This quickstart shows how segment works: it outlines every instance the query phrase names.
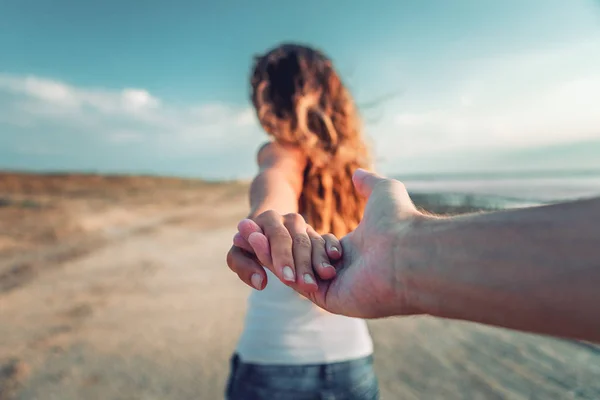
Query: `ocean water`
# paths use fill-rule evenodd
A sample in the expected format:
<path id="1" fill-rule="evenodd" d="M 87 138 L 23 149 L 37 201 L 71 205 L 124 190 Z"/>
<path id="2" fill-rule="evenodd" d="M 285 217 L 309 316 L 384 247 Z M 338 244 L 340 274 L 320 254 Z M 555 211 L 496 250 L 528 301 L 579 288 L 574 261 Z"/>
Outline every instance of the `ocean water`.
<path id="1" fill-rule="evenodd" d="M 509 208 L 551 203 L 600 196 L 600 171 L 595 172 L 565 173 L 522 173 L 487 175 L 431 175 L 427 176 L 399 177 L 404 183 L 410 193 L 419 194 L 428 194 L 439 197 L 444 204 L 463 204 L 467 202 L 476 205 L 489 205 Z"/>

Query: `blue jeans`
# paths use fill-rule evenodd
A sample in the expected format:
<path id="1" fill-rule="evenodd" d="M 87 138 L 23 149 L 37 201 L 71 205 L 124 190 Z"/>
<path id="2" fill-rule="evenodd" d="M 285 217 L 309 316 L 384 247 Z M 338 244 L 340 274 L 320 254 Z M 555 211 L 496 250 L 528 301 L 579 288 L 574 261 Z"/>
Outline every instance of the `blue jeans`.
<path id="1" fill-rule="evenodd" d="M 326 364 L 308 365 L 261 365 L 245 363 L 235 353 L 231 360 L 231 369 L 225 396 L 227 400 L 374 400 L 379 399 L 379 386 L 373 368 L 373 360 L 372 356 L 350 361 Z"/>

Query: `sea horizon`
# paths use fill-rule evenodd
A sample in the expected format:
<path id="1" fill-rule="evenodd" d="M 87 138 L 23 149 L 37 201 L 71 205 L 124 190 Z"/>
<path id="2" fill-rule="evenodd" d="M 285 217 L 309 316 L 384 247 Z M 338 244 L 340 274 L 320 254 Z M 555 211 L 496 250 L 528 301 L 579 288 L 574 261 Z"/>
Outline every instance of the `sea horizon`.
<path id="1" fill-rule="evenodd" d="M 390 174 L 389 176 L 402 181 L 412 195 L 434 197 L 438 202 L 450 205 L 467 203 L 482 207 L 507 208 L 528 206 L 600 196 L 600 169 L 586 169 L 554 170 L 545 169 L 541 170 L 526 170 L 443 172 L 431 172 L 404 174 Z M 35 174 L 51 176 L 75 174 L 113 176 L 145 176 L 149 177 L 200 180 L 208 182 L 249 182 L 252 178 L 207 178 L 199 174 L 182 174 L 160 173 L 152 171 L 113 171 L 91 170 L 46 170 L 0 169 L 2 173 Z"/>
<path id="2" fill-rule="evenodd" d="M 494 207 L 505 208 L 537 205 L 595 197 L 600 196 L 600 170 L 584 169 L 580 170 L 559 170 L 480 172 L 429 174 L 395 175 L 395 178 L 400 180 L 404 183 L 411 194 L 427 195 L 440 197 L 439 201 L 446 203 L 458 203 L 462 204 L 466 202 L 482 206 L 490 204 Z"/>

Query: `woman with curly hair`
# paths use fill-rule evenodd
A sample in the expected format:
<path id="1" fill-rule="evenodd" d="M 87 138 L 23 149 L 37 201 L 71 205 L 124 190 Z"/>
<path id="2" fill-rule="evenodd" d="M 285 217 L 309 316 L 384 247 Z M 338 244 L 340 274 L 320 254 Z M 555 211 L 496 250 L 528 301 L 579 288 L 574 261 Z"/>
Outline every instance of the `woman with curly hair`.
<path id="1" fill-rule="evenodd" d="M 240 230 L 257 222 L 268 228 L 270 220 L 284 217 L 286 230 L 265 231 L 265 235 L 287 235 L 292 246 L 290 251 L 258 256 L 253 250 L 251 234 L 247 241 L 237 234 L 227 258 L 230 265 L 254 265 L 254 273 L 239 278 L 255 289 L 249 298 L 244 328 L 231 361 L 231 370 L 225 396 L 230 400 L 275 399 L 378 399 L 379 391 L 372 360 L 373 345 L 365 320 L 331 314 L 315 306 L 291 288 L 298 288 L 305 293 L 316 292 L 318 279 L 331 279 L 336 272 L 330 261 L 340 259 L 342 249 L 335 237 L 341 237 L 355 229 L 362 217 L 365 201 L 356 191 L 352 183 L 352 174 L 358 168 L 370 168 L 370 157 L 354 102 L 328 58 L 318 50 L 298 44 L 283 44 L 256 58 L 251 77 L 251 99 L 261 125 L 272 140 L 260 148 L 257 155 L 259 171 L 250 188 L 251 211 L 247 220 L 240 222 Z M 298 246 L 312 246 L 313 260 L 299 258 L 307 252 L 293 251 Z M 260 267 L 271 262 L 285 284 Z"/>

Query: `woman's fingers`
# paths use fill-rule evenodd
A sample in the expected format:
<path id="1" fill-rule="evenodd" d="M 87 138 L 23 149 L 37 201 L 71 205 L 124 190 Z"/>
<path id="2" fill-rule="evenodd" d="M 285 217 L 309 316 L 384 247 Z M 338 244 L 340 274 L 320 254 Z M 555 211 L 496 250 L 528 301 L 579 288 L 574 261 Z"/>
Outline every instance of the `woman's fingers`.
<path id="1" fill-rule="evenodd" d="M 254 254 L 254 250 L 248 241 L 245 239 L 243 237 L 238 231 L 234 236 L 233 239 L 233 245 L 238 247 L 252 254 Z"/>
<path id="2" fill-rule="evenodd" d="M 297 279 L 296 282 L 300 290 L 307 293 L 316 291 L 318 289 L 316 279 L 313 271 L 311 259 L 312 257 L 312 247 L 310 238 L 307 232 L 307 225 L 304 219 L 298 214 L 288 214 L 284 216 L 284 224 L 292 238 L 292 247 Z"/>
<path id="3" fill-rule="evenodd" d="M 254 253 L 263 266 L 271 266 L 273 263 L 271 255 L 270 247 L 269 242 L 267 238 L 264 234 L 257 232 L 252 232 L 248 237 L 248 243 L 252 248 Z"/>
<path id="4" fill-rule="evenodd" d="M 234 237 L 234 244 L 236 244 L 236 237 L 238 237 L 239 247 L 243 248 L 253 254 L 255 254 L 259 262 L 264 266 L 271 267 L 272 263 L 271 254 L 268 240 L 264 234 L 262 229 L 255 221 L 248 219 L 243 219 L 238 225 L 238 232 Z"/>
<path id="5" fill-rule="evenodd" d="M 340 260 L 342 257 L 342 247 L 340 241 L 332 234 L 326 234 L 322 236 L 326 243 L 326 248 L 327 254 L 330 260 L 335 261 L 333 262 Z"/>
<path id="6" fill-rule="evenodd" d="M 265 270 L 252 258 L 239 247 L 233 245 L 227 255 L 227 263 L 230 269 L 244 282 L 255 289 L 260 290 L 264 289 L 267 283 L 267 278 Z"/>
<path id="7" fill-rule="evenodd" d="M 254 221 L 248 218 L 246 218 L 239 222 L 237 227 L 239 232 L 242 236 L 242 237 L 247 238 L 251 233 L 256 232 L 263 233 L 263 232 L 260 226 Z"/>
<path id="8" fill-rule="evenodd" d="M 292 237 L 283 223 L 283 217 L 274 211 L 267 211 L 257 217 L 256 221 L 266 236 L 270 249 L 272 264 L 266 264 L 277 277 L 283 282 L 289 285 L 294 284 L 296 280 L 295 266 L 292 248 Z"/>
<path id="9" fill-rule="evenodd" d="M 288 214 L 283 216 L 273 211 L 267 211 L 257 217 L 254 221 L 249 219 L 242 220 L 238 225 L 238 232 L 234 237 L 234 245 L 239 248 L 241 252 L 234 252 L 231 256 L 235 263 L 251 269 L 257 271 L 254 267 L 259 267 L 261 274 L 254 276 L 254 285 L 248 272 L 244 269 L 238 274 L 242 280 L 254 287 L 257 282 L 262 289 L 266 281 L 266 274 L 257 262 L 270 269 L 283 282 L 291 286 L 296 287 L 302 292 L 309 293 L 318 290 L 317 277 L 324 280 L 332 279 L 336 275 L 336 271 L 332 264 L 342 258 L 342 248 L 340 242 L 334 235 L 328 234 L 321 236 L 312 227 L 308 226 L 300 214 Z"/>
<path id="10" fill-rule="evenodd" d="M 312 255 L 312 266 L 314 270 L 320 278 L 325 280 L 332 279 L 336 274 L 336 270 L 331 264 L 326 249 L 326 240 L 320 235 L 310 226 L 308 226 L 307 231 L 309 237 L 311 241 Z"/>
<path id="11" fill-rule="evenodd" d="M 269 244 L 266 236 L 262 234 L 262 230 L 258 231 L 255 229 L 248 229 L 246 226 L 241 229 L 248 235 L 246 239 L 239 231 L 234 235 L 233 242 L 234 245 L 246 251 L 251 254 L 255 255 L 259 262 L 264 266 L 270 266 L 272 263 Z"/>

